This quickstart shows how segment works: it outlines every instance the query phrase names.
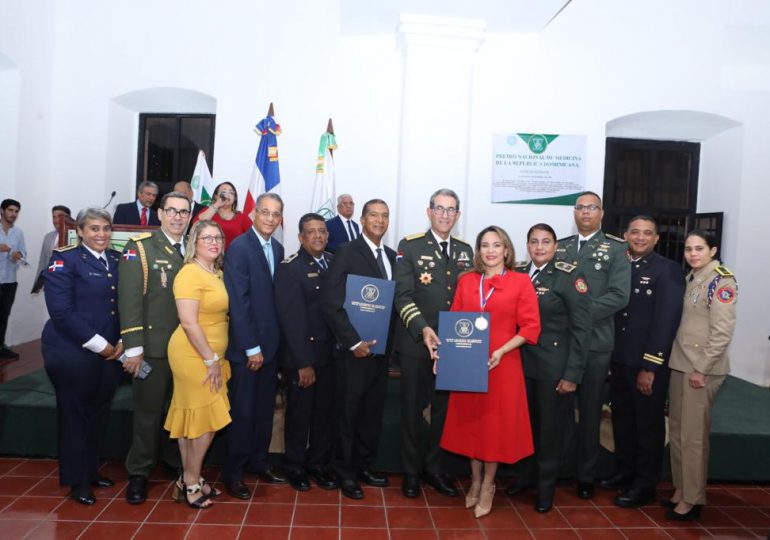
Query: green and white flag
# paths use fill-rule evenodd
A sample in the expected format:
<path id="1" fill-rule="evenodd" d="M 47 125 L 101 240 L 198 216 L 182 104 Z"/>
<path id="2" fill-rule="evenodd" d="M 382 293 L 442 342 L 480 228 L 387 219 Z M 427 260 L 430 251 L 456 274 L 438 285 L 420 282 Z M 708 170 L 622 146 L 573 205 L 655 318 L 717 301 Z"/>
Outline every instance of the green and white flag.
<path id="1" fill-rule="evenodd" d="M 320 139 L 317 161 L 315 183 L 311 205 L 311 211 L 316 212 L 328 220 L 336 215 L 335 175 L 334 170 L 333 152 L 337 147 L 335 137 L 333 133 L 325 132 Z"/>
<path id="2" fill-rule="evenodd" d="M 191 181 L 194 201 L 206 206 L 210 204 L 212 195 L 216 186 L 215 185 L 206 161 L 205 153 L 201 150 L 199 152 L 196 164 Z"/>

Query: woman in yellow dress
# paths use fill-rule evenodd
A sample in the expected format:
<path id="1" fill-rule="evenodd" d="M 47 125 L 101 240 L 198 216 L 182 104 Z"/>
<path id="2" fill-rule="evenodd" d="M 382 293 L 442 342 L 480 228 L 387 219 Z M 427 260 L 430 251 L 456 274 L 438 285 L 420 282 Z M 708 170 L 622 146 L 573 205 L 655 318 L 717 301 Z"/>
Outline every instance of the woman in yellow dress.
<path id="1" fill-rule="evenodd" d="M 193 508 L 209 508 L 212 504 L 211 499 L 220 493 L 214 486 L 206 483 L 200 475 L 204 458 L 216 432 L 231 422 L 226 383 L 230 376 L 229 363 L 223 357 L 228 341 L 228 297 L 222 278 L 222 264 L 224 249 L 224 236 L 219 224 L 204 219 L 193 225 L 187 246 L 185 264 L 174 281 L 173 287 L 180 323 L 169 341 L 168 356 L 174 382 L 172 399 L 165 425 L 171 437 L 178 439 L 184 474 L 176 483 L 175 496 L 177 501 L 184 501 Z"/>

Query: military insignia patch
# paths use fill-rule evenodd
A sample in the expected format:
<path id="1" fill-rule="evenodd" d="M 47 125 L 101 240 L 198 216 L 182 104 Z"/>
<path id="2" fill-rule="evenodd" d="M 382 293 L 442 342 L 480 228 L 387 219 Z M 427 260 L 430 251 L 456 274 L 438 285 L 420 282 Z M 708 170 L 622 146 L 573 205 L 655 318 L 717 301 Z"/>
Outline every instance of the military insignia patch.
<path id="1" fill-rule="evenodd" d="M 64 262 L 60 260 L 55 260 L 48 268 L 48 272 L 55 272 L 59 270 L 63 270 L 64 268 Z"/>
<path id="2" fill-rule="evenodd" d="M 574 284 L 575 288 L 580 294 L 584 294 L 588 292 L 588 286 L 584 279 L 582 278 L 578 278 L 575 282 Z"/>
<path id="3" fill-rule="evenodd" d="M 718 300 L 722 303 L 728 304 L 733 302 L 735 295 L 734 290 L 728 286 L 724 286 L 718 290 L 716 295 Z"/>
<path id="4" fill-rule="evenodd" d="M 122 258 L 125 260 L 132 260 L 136 259 L 137 255 L 135 250 L 128 249 L 122 254 Z"/>
<path id="5" fill-rule="evenodd" d="M 467 252 L 463 251 L 461 251 L 457 259 L 459 261 L 470 261 L 470 258 Z"/>
<path id="6" fill-rule="evenodd" d="M 419 280 L 423 285 L 427 285 L 431 283 L 433 278 L 432 279 L 432 275 L 428 272 L 424 272 L 419 276 Z"/>
<path id="7" fill-rule="evenodd" d="M 402 251 L 398 251 L 396 257 L 396 261 L 397 263 L 401 261 L 403 258 L 403 253 Z"/>
<path id="8" fill-rule="evenodd" d="M 559 270 L 569 273 L 575 270 L 576 266 L 571 264 L 564 261 L 556 261 L 555 265 L 553 266 Z"/>

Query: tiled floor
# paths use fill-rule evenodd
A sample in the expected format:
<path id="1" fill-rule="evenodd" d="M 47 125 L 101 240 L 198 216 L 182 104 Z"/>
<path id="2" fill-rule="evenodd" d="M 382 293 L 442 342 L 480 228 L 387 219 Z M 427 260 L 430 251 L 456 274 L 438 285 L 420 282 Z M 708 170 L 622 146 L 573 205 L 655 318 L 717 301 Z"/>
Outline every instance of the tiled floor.
<path id="1" fill-rule="evenodd" d="M 224 496 L 209 510 L 197 511 L 170 500 L 171 482 L 159 472 L 151 477 L 148 502 L 142 505 L 130 506 L 122 499 L 127 477 L 120 463 L 106 463 L 101 472 L 117 481 L 115 488 L 97 491 L 98 504 L 86 508 L 65 498 L 67 490 L 58 487 L 56 461 L 0 458 L 0 539 L 89 538 L 116 540 L 134 538 L 160 540 L 206 538 L 220 540 L 235 538 L 267 540 L 284 539 L 297 540 L 354 539 L 375 540 L 480 539 L 485 540 L 550 539 L 765 538 L 770 530 L 770 486 L 714 486 L 709 489 L 709 504 L 696 524 L 665 521 L 663 508 L 652 506 L 639 510 L 619 509 L 610 504 L 613 494 L 599 491 L 593 501 L 579 500 L 570 486 L 559 487 L 553 511 L 538 515 L 532 508 L 531 493 L 509 498 L 499 489 L 493 513 L 477 521 L 463 506 L 463 498 L 444 498 L 429 488 L 417 499 L 404 499 L 398 486 L 384 489 L 365 488 L 366 498 L 362 501 L 352 501 L 341 497 L 338 491 L 325 491 L 315 488 L 306 493 L 298 493 L 289 487 L 261 484 L 253 477 L 247 479 L 253 489 L 252 501 L 243 502 Z M 210 469 L 205 475 L 212 479 L 219 471 Z"/>

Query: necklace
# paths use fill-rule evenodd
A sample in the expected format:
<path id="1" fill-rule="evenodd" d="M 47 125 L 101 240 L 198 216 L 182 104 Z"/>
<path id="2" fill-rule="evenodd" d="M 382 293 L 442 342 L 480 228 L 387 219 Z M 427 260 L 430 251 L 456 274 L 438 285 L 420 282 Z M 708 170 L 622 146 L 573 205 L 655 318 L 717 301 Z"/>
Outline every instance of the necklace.
<path id="1" fill-rule="evenodd" d="M 206 271 L 212 274 L 215 274 L 216 276 L 216 271 L 208 268 L 195 257 L 193 257 L 193 260 L 202 268 Z"/>

